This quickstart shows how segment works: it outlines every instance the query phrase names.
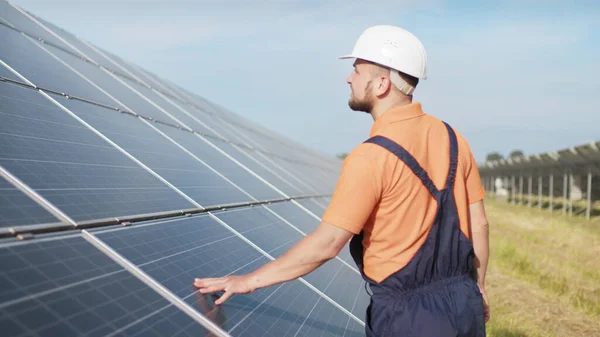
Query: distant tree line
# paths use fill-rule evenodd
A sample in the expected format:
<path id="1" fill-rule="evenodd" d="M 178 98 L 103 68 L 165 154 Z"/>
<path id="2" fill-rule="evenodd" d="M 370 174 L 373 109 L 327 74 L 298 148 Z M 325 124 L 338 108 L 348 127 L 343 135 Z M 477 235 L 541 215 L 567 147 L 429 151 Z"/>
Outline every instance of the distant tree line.
<path id="1" fill-rule="evenodd" d="M 504 157 L 501 153 L 497 152 L 490 152 L 492 153 L 488 153 L 486 157 L 486 161 L 500 160 L 505 158 Z M 525 155 L 523 151 L 518 149 L 510 152 L 510 153 L 507 158 L 511 158 L 524 157 Z"/>

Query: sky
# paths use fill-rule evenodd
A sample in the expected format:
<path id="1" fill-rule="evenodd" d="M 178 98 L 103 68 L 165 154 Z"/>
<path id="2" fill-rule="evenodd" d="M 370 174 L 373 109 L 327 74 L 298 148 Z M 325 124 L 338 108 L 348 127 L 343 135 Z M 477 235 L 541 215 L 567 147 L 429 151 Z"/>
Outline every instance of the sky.
<path id="1" fill-rule="evenodd" d="M 428 79 L 420 83 L 413 98 L 421 103 L 425 112 L 446 121 L 466 137 L 478 162 L 483 162 L 487 153 L 498 151 L 506 156 L 513 150 L 520 149 L 528 155 L 567 148 L 600 139 L 600 1 L 555 1 L 507 0 L 499 2 L 423 0 L 321 1 L 214 1 L 70 0 L 12 0 L 15 4 L 96 45 L 264 126 L 316 150 L 332 155 L 348 152 L 367 138 L 373 121 L 366 113 L 350 111 L 347 103 L 351 93 L 345 79 L 352 70 L 352 60 L 339 60 L 338 56 L 349 53 L 363 29 L 376 24 L 393 24 L 409 30 L 424 43 L 428 60 Z"/>

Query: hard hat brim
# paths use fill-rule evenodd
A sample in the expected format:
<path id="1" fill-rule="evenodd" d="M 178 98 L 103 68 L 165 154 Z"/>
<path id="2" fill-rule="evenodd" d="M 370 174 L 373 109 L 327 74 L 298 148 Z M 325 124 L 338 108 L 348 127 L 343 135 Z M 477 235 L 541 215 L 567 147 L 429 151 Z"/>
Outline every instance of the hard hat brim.
<path id="1" fill-rule="evenodd" d="M 355 59 L 359 59 L 377 64 L 379 64 L 380 66 L 391 69 L 394 69 L 387 66 L 383 65 L 382 65 L 375 61 L 368 58 L 363 57 L 351 54 L 346 54 L 348 55 L 339 56 L 338 59 L 349 59 L 353 58 Z M 415 75 L 409 74 L 410 75 L 418 78 L 422 80 L 426 80 L 427 79 L 427 75 L 423 75 L 420 77 Z M 396 71 L 400 71 L 396 69 L 395 69 Z"/>

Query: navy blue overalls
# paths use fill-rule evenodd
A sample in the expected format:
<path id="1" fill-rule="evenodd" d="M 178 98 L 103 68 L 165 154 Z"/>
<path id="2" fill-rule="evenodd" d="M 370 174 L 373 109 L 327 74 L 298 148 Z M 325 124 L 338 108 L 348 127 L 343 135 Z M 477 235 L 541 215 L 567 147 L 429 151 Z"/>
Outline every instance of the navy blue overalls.
<path id="1" fill-rule="evenodd" d="M 445 187 L 438 191 L 428 174 L 404 148 L 387 138 L 380 136 L 375 136 L 365 141 L 381 146 L 394 154 L 411 169 L 437 201 L 437 215 L 425 242 L 408 264 L 378 284 L 363 273 L 363 249 L 362 244 L 363 232 L 353 237 L 350 243 L 350 251 L 353 258 L 372 291 L 371 300 L 366 315 L 366 335 L 370 337 L 374 336 L 441 337 L 485 337 L 485 328 L 482 296 L 474 279 L 474 250 L 472 244 L 460 229 L 453 189 L 457 166 L 458 148 L 456 135 L 450 126 L 445 123 L 450 139 L 450 165 Z"/>

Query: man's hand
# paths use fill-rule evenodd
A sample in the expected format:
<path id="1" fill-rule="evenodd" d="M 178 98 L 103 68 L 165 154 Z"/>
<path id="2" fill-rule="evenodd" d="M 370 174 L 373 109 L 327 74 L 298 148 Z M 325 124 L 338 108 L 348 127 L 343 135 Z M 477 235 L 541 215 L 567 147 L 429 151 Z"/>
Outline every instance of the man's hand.
<path id="1" fill-rule="evenodd" d="M 491 315 L 489 301 L 486 294 L 485 289 L 481 288 L 480 287 L 480 292 L 483 298 L 483 302 L 484 314 L 485 323 L 487 323 L 491 317 Z"/>
<path id="2" fill-rule="evenodd" d="M 254 291 L 250 284 L 250 277 L 246 274 L 241 276 L 232 276 L 217 278 L 196 278 L 194 282 L 195 287 L 199 288 L 200 293 L 204 294 L 222 291 L 225 292 L 219 299 L 214 302 L 218 305 L 222 304 L 235 294 L 247 294 Z"/>

